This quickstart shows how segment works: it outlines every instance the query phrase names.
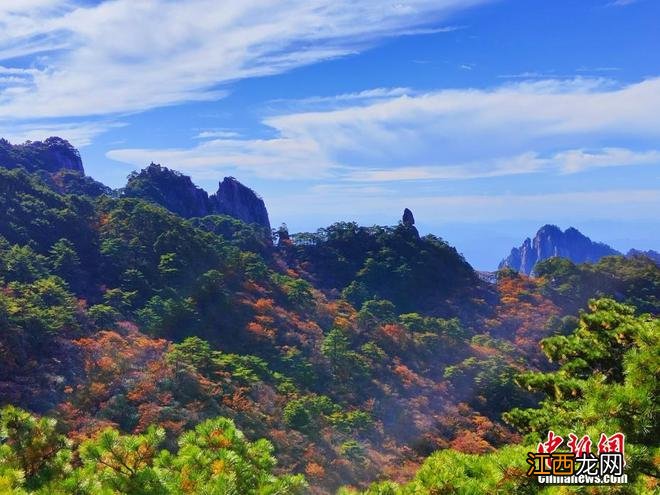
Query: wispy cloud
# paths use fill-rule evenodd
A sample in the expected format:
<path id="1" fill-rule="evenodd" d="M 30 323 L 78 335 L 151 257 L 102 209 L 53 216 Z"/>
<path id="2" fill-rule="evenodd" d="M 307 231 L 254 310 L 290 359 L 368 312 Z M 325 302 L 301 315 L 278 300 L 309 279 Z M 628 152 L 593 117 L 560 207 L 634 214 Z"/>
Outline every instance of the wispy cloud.
<path id="1" fill-rule="evenodd" d="M 398 35 L 406 36 L 425 35 L 442 33 L 455 31 L 465 29 L 467 26 L 443 26 L 445 27 L 433 28 L 420 28 L 401 31 Z"/>
<path id="2" fill-rule="evenodd" d="M 189 0 L 183 3 L 164 0 L 107 0 L 90 4 L 81 0 L 4 0 L 0 6 L 0 59 L 10 68 L 14 57 L 44 54 L 29 74 L 29 84 L 12 85 L 8 80 L 0 90 L 0 119 L 18 119 L 93 116 L 134 112 L 183 102 L 216 99 L 227 93 L 218 87 L 242 78 L 274 74 L 302 65 L 354 53 L 370 46 L 381 38 L 398 35 L 453 30 L 459 27 L 435 27 L 455 11 L 492 0 L 409 0 L 405 2 L 383 2 L 379 0 L 322 0 L 311 2 L 304 0 L 227 0 L 220 5 L 216 0 Z"/>
<path id="3" fill-rule="evenodd" d="M 640 0 L 615 0 L 610 2 L 608 5 L 611 6 L 621 7 L 630 5 L 634 3 L 636 3 Z"/>
<path id="4" fill-rule="evenodd" d="M 600 73 L 605 72 L 605 73 L 610 72 L 617 72 L 623 70 L 619 67 L 587 67 L 583 66 L 576 69 L 577 72 L 602 72 Z"/>
<path id="5" fill-rule="evenodd" d="M 280 99 L 272 100 L 271 103 L 282 104 L 286 104 L 297 107 L 312 105 L 316 105 L 324 103 L 338 103 L 345 104 L 345 102 L 364 102 L 401 96 L 406 95 L 411 95 L 416 92 L 410 88 L 398 87 L 393 88 L 375 88 L 363 91 L 326 96 L 315 96 L 293 100 Z"/>
<path id="6" fill-rule="evenodd" d="M 339 108 L 288 113 L 266 117 L 262 123 L 272 128 L 276 137 L 271 139 L 213 139 L 188 149 L 166 150 L 111 150 L 108 157 L 138 165 L 154 160 L 168 163 L 194 174 L 218 174 L 229 167 L 262 177 L 297 179 L 332 176 L 338 179 L 365 182 L 373 181 L 463 179 L 541 172 L 574 173 L 597 167 L 660 164 L 660 156 L 653 146 L 660 137 L 660 78 L 619 87 L 607 80 L 578 78 L 571 80 L 544 80 L 505 85 L 489 90 L 459 89 L 419 94 L 375 92 L 383 97 L 374 100 L 337 97 Z M 648 145 L 630 149 L 619 144 L 632 138 Z"/>
<path id="7" fill-rule="evenodd" d="M 75 122 L 58 123 L 48 122 L 32 122 L 24 124 L 18 124 L 6 125 L 0 122 L 0 136 L 14 143 L 21 143 L 29 140 L 32 141 L 43 140 L 53 135 L 64 136 L 77 148 L 83 148 L 91 144 L 95 138 L 111 129 L 124 126 L 124 123 L 115 121 L 101 121 L 97 122 L 85 121 Z"/>
<path id="8" fill-rule="evenodd" d="M 109 151 L 106 155 L 111 159 L 141 167 L 150 162 L 163 163 L 188 173 L 198 180 L 216 179 L 219 174 L 239 172 L 268 179 L 320 179 L 331 176 L 330 171 L 337 165 L 323 156 L 318 144 L 311 139 L 275 139 L 246 140 L 236 139 L 215 139 L 203 142 L 191 149 L 117 149 Z"/>
<path id="9" fill-rule="evenodd" d="M 209 130 L 203 131 L 199 133 L 194 137 L 197 139 L 229 139 L 236 138 L 240 137 L 240 134 L 234 131 L 221 129 L 219 130 Z"/>
<path id="10" fill-rule="evenodd" d="M 389 182 L 431 180 L 461 180 L 525 174 L 543 172 L 557 172 L 563 174 L 570 174 L 601 167 L 615 167 L 641 165 L 660 165 L 660 151 L 656 150 L 638 152 L 621 148 L 605 148 L 596 150 L 585 150 L 579 149 L 562 151 L 546 157 L 534 152 L 504 158 L 490 159 L 456 165 L 405 167 L 385 169 L 359 169 L 345 174 L 342 178 L 349 181 L 366 182 Z"/>

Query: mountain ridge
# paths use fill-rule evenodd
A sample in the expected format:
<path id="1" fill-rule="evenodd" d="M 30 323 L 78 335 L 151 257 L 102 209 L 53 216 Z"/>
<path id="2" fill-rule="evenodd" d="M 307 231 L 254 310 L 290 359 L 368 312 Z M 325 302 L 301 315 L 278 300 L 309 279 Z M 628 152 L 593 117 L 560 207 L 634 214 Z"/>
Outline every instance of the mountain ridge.
<path id="1" fill-rule="evenodd" d="M 539 229 L 533 239 L 526 238 L 520 247 L 512 249 L 510 253 L 499 265 L 498 269 L 509 268 L 527 275 L 531 275 L 537 263 L 546 259 L 554 257 L 561 257 L 569 259 L 575 263 L 596 262 L 606 256 L 622 255 L 620 252 L 603 243 L 593 241 L 574 227 L 570 227 L 563 231 L 557 225 L 547 224 Z"/>
<path id="2" fill-rule="evenodd" d="M 0 138 L 0 166 L 10 169 L 20 167 L 24 168 L 30 172 L 36 172 L 40 170 L 50 173 L 55 173 L 65 170 L 70 170 L 83 175 L 85 174 L 81 157 L 77 149 L 64 139 L 53 136 L 41 141 L 27 141 L 21 144 L 14 145 L 4 138 Z"/>
<path id="3" fill-rule="evenodd" d="M 95 196 L 120 194 L 121 196 L 139 198 L 156 203 L 185 218 L 200 217 L 211 215 L 227 215 L 248 223 L 258 224 L 270 233 L 271 228 L 267 209 L 263 200 L 258 194 L 233 177 L 225 177 L 219 184 L 217 192 L 209 196 L 205 191 L 194 184 L 189 176 L 154 163 L 143 169 L 130 174 L 126 186 L 118 191 L 114 191 L 101 183 L 86 175 L 79 151 L 66 140 L 55 136 L 40 141 L 27 141 L 22 144 L 14 144 L 0 137 L 0 166 L 9 169 L 21 168 L 30 173 L 36 173 L 46 182 L 49 187 L 59 193 Z"/>
<path id="4" fill-rule="evenodd" d="M 155 197 L 166 203 L 172 190 L 147 175 L 143 183 L 146 200 L 115 193 L 107 197 L 57 193 L 38 173 L 0 169 L 0 232 L 0 407 L 0 429 L 12 436 L 1 447 L 15 459 L 34 450 L 18 443 L 28 436 L 41 439 L 41 427 L 56 428 L 72 441 L 61 446 L 62 469 L 51 474 L 48 467 L 18 480 L 18 488 L 34 486 L 42 493 L 89 478 L 95 487 L 106 483 L 108 471 L 86 455 L 104 438 L 128 447 L 125 460 L 140 459 L 141 473 L 156 473 L 161 493 L 180 493 L 166 484 L 200 470 L 198 464 L 171 469 L 186 452 L 175 439 L 209 434 L 223 446 L 228 438 L 264 439 L 258 445 L 280 463 L 276 473 L 308 480 L 311 495 L 334 494 L 341 484 L 362 487 L 377 479 L 410 477 L 423 458 L 437 450 L 477 455 L 519 443 L 523 437 L 501 419 L 504 412 L 524 419 L 538 400 L 516 380 L 521 372 L 548 370 L 539 342 L 548 336 L 567 334 L 581 323 L 573 316 L 593 298 L 607 296 L 593 320 L 609 323 L 621 316 L 625 333 L 639 325 L 630 319 L 634 309 L 618 305 L 614 298 L 647 313 L 660 314 L 660 268 L 646 257 L 610 257 L 592 265 L 577 265 L 558 257 L 539 264 L 539 279 L 506 270 L 498 273 L 492 284 L 482 283 L 458 250 L 434 235 L 419 236 L 409 209 L 395 226 L 361 226 L 354 222 L 339 222 L 316 231 L 290 235 L 283 225 L 277 246 L 264 242 L 262 229 L 225 215 L 185 218 L 157 203 Z M 210 208 L 209 200 L 186 176 L 168 170 L 181 204 Z M 605 332 L 605 345 L 620 345 L 619 328 Z M 38 441 L 36 453 L 50 459 L 54 450 Z M 636 404 L 649 395 L 634 382 Z M 191 491 L 202 492 L 211 482 L 203 479 Z M 636 372 L 628 376 L 644 376 L 652 388 L 653 374 Z M 576 383 L 571 379 L 559 384 L 566 391 Z M 224 476 L 225 463 L 212 466 Z M 82 469 L 68 458 L 86 461 Z M 647 432 L 646 444 L 658 437 Z M 157 180 L 164 170 L 152 168 Z M 650 352 L 639 364 L 651 362 Z"/>

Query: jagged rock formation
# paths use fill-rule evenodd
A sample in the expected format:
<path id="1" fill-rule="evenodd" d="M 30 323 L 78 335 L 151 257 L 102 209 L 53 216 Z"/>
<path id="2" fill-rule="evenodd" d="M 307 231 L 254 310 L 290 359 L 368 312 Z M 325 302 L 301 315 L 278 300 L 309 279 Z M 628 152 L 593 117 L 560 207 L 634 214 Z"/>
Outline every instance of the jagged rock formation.
<path id="1" fill-rule="evenodd" d="M 11 169 L 22 169 L 30 173 L 38 175 L 51 189 L 62 194 L 76 194 L 96 197 L 102 195 L 112 195 L 112 190 L 106 186 L 90 177 L 86 176 L 79 152 L 67 141 L 58 137 L 50 137 L 43 142 L 39 141 L 34 142 L 28 141 L 22 144 L 13 145 L 5 139 L 0 139 L 0 167 Z"/>
<path id="2" fill-rule="evenodd" d="M 509 256 L 500 263 L 499 268 L 509 268 L 530 275 L 535 265 L 540 261 L 553 257 L 563 257 L 569 259 L 575 263 L 596 262 L 605 256 L 622 254 L 605 244 L 594 242 L 571 226 L 563 232 L 556 225 L 545 225 L 538 231 L 533 239 L 527 238 L 519 248 L 513 248 Z"/>
<path id="3" fill-rule="evenodd" d="M 270 230 L 271 229 L 267 210 L 264 201 L 252 190 L 241 183 L 233 177 L 225 177 L 223 181 L 219 183 L 218 192 L 210 197 L 211 205 L 215 212 L 235 217 L 247 223 L 252 223 L 260 225 Z"/>
<path id="4" fill-rule="evenodd" d="M 406 208 L 405 207 L 404 212 L 402 218 L 402 224 L 408 227 L 414 226 L 415 222 L 413 214 L 410 209 Z"/>
<path id="5" fill-rule="evenodd" d="M 44 141 L 26 142 L 22 144 L 13 145 L 5 139 L 0 139 L 0 166 L 10 169 L 21 167 L 31 173 L 38 172 L 56 173 L 65 170 L 73 171 L 84 176 L 84 169 L 79 152 L 67 141 L 58 137 L 50 137 Z"/>
<path id="6" fill-rule="evenodd" d="M 206 216 L 212 213 L 211 204 L 207 193 L 202 189 L 197 187 L 190 178 L 176 171 L 163 167 L 158 164 L 151 163 L 148 167 L 138 172 L 134 172 L 129 176 L 127 184 L 123 191 L 123 196 L 148 200 L 154 202 L 179 215 L 186 218 Z"/>
<path id="7" fill-rule="evenodd" d="M 168 168 L 152 163 L 146 168 L 130 175 L 127 185 L 123 190 L 123 195 L 152 201 L 185 218 L 201 217 L 214 214 L 228 215 L 248 223 L 257 224 L 265 228 L 270 232 L 270 224 L 267 210 L 263 200 L 253 191 L 232 177 L 226 177 L 219 185 L 218 191 L 210 196 L 202 189 L 196 186 L 189 177 Z"/>
<path id="8" fill-rule="evenodd" d="M 405 208 L 402 216 L 401 225 L 406 229 L 412 233 L 415 237 L 419 238 L 419 233 L 415 225 L 415 221 L 414 216 L 411 210 L 407 208 Z"/>

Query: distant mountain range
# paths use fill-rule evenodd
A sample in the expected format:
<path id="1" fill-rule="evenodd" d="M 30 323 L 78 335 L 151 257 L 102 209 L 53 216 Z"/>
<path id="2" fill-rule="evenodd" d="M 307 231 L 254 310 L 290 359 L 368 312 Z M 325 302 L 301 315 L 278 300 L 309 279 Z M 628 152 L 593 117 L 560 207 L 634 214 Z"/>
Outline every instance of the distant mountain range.
<path id="1" fill-rule="evenodd" d="M 283 224 L 273 244 L 265 202 L 234 178 L 222 179 L 217 192 L 209 195 L 182 173 L 154 164 L 130 175 L 124 188 L 113 190 L 85 175 L 77 150 L 64 140 L 52 139 L 16 146 L 0 141 L 0 444 L 0 493 L 66 493 L 84 481 L 81 493 L 181 493 L 237 493 L 336 494 L 343 484 L 358 487 L 402 472 L 407 476 L 423 458 L 440 449 L 419 473 L 430 473 L 441 493 L 455 493 L 472 481 L 485 488 L 477 493 L 518 492 L 530 483 L 511 477 L 528 451 L 511 425 L 528 432 L 539 417 L 558 420 L 543 427 L 565 430 L 564 420 L 589 427 L 594 411 L 609 419 L 605 432 L 624 425 L 643 453 L 658 442 L 653 430 L 627 421 L 632 403 L 639 418 L 651 418 L 654 404 L 646 399 L 657 385 L 649 369 L 657 352 L 655 322 L 648 316 L 660 314 L 660 267 L 646 257 L 612 257 L 599 264 L 570 266 L 564 261 L 546 263 L 538 279 L 508 271 L 478 274 L 455 248 L 436 235 L 419 235 L 412 210 L 405 209 L 398 224 L 365 226 L 343 220 L 310 232 L 289 233 Z M 529 270 L 538 258 L 557 255 L 585 261 L 616 251 L 592 242 L 575 230 L 548 226 L 516 252 L 513 261 Z M 557 372 L 549 366 L 539 342 L 556 333 L 568 336 L 551 354 L 572 354 Z M 553 388 L 539 405 L 540 393 L 550 381 L 562 390 L 583 389 L 586 393 L 556 398 Z M 364 493 L 403 493 L 388 483 Z M 480 471 L 499 474 L 485 482 L 472 475 Z M 574 317 L 594 298 L 589 315 Z M 637 464 L 652 465 L 652 451 Z M 447 486 L 455 472 L 457 485 Z"/>
<path id="2" fill-rule="evenodd" d="M 125 187 L 118 190 L 113 190 L 86 175 L 79 153 L 68 141 L 58 137 L 51 137 L 45 140 L 15 145 L 4 139 L 0 139 L 0 166 L 8 169 L 21 168 L 38 175 L 54 190 L 60 193 L 94 196 L 104 195 L 144 199 L 157 204 L 185 218 L 203 217 L 216 214 L 231 216 L 246 223 L 258 225 L 269 233 L 271 228 L 268 212 L 264 202 L 255 192 L 232 177 L 225 177 L 219 184 L 218 192 L 211 195 L 195 185 L 189 177 L 176 171 L 153 163 L 141 171 L 132 173 Z M 604 243 L 593 241 L 572 226 L 564 231 L 554 225 L 543 225 L 532 239 L 526 238 L 520 247 L 512 249 L 510 254 L 499 264 L 499 269 L 507 267 L 530 276 L 537 262 L 553 257 L 564 257 L 576 263 L 595 262 L 606 256 L 623 254 Z M 646 256 L 660 264 L 660 253 L 653 251 L 643 251 L 632 249 L 625 256 Z M 409 211 L 403 222 L 414 222 Z"/>
<path id="3" fill-rule="evenodd" d="M 552 257 L 561 257 L 566 258 L 576 263 L 594 263 L 606 256 L 622 255 L 622 253 L 603 243 L 593 241 L 572 226 L 563 231 L 557 226 L 548 224 L 539 229 L 533 239 L 526 238 L 520 247 L 512 249 L 510 254 L 499 264 L 499 268 L 509 268 L 528 275 L 532 275 L 535 265 L 539 262 Z M 660 263 L 660 253 L 653 251 L 641 251 L 632 248 L 625 256 L 646 256 L 653 259 L 656 263 Z"/>

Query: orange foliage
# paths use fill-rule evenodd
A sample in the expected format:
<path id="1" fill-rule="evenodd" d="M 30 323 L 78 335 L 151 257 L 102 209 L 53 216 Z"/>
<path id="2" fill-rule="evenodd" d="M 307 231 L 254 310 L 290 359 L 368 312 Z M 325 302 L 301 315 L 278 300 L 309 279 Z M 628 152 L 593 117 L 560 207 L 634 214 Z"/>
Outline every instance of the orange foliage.
<path id="1" fill-rule="evenodd" d="M 275 330 L 265 327 L 259 323 L 255 322 L 250 322 L 247 327 L 247 330 L 254 335 L 261 338 L 272 339 L 275 335 Z"/>
<path id="2" fill-rule="evenodd" d="M 224 396 L 222 400 L 224 405 L 235 411 L 250 411 L 254 409 L 254 407 L 249 399 L 245 396 L 246 388 L 239 388 L 230 395 Z"/>
<path id="3" fill-rule="evenodd" d="M 399 343 L 408 338 L 406 329 L 400 325 L 396 324 L 384 324 L 380 329 L 383 334 L 388 338 L 392 340 L 397 343 Z"/>
<path id="4" fill-rule="evenodd" d="M 452 449 L 471 454 L 479 454 L 494 450 L 490 444 L 476 433 L 468 430 L 462 430 L 455 439 L 451 441 L 450 445 Z"/>
<path id="5" fill-rule="evenodd" d="M 325 469 L 320 465 L 314 462 L 308 462 L 305 468 L 305 473 L 308 477 L 316 479 L 320 479 L 325 477 Z"/>
<path id="6" fill-rule="evenodd" d="M 393 368 L 394 373 L 400 377 L 403 383 L 404 387 L 409 388 L 415 386 L 422 386 L 426 385 L 426 380 L 416 373 L 409 368 L 404 364 L 397 358 L 394 360 L 395 364 Z"/>
<path id="7" fill-rule="evenodd" d="M 498 281 L 498 291 L 500 295 L 500 302 L 496 309 L 496 317 L 486 321 L 486 326 L 492 333 L 510 338 L 530 359 L 539 359 L 540 355 L 538 344 L 548 333 L 546 325 L 550 317 L 560 315 L 560 308 L 547 298 L 542 295 L 539 282 L 523 275 L 512 277 L 504 277 Z M 484 352 L 483 348 L 478 350 Z"/>
<path id="8" fill-rule="evenodd" d="M 272 312 L 274 308 L 274 303 L 273 299 L 259 298 L 254 304 L 254 309 L 259 313 L 263 314 Z"/>

